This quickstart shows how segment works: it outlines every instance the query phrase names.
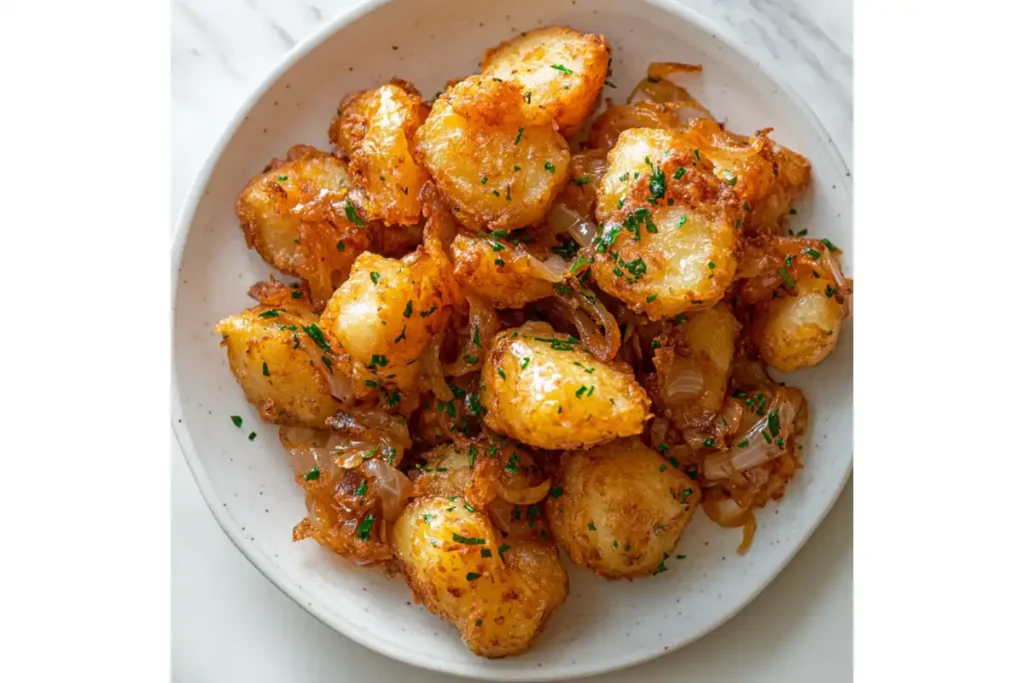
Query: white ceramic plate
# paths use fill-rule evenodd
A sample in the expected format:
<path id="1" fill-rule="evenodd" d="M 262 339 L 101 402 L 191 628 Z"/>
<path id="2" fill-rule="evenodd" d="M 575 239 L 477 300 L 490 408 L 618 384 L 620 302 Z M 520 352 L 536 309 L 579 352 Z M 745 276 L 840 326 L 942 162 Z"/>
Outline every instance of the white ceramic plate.
<path id="1" fill-rule="evenodd" d="M 291 527 L 304 516 L 303 496 L 293 480 L 274 426 L 261 424 L 231 376 L 213 324 L 251 305 L 245 289 L 272 271 L 245 243 L 232 209 L 237 195 L 250 178 L 291 145 L 303 142 L 327 149 L 327 128 L 342 94 L 379 85 L 395 75 L 411 81 L 429 98 L 451 78 L 475 72 L 484 49 L 523 30 L 558 23 L 605 35 L 613 47 L 613 84 L 604 94 L 621 101 L 652 61 L 679 61 L 704 64 L 704 76 L 685 80 L 686 86 L 733 130 L 749 133 L 766 126 L 775 127 L 774 138 L 806 155 L 814 165 L 815 182 L 793 225 L 846 247 L 845 270 L 852 271 L 849 173 L 819 122 L 802 100 L 691 11 L 669 2 L 534 0 L 504 3 L 445 0 L 399 0 L 367 3 L 341 17 L 291 53 L 245 104 L 207 163 L 185 207 L 174 242 L 174 430 L 203 495 L 229 537 L 263 574 L 312 614 L 355 641 L 402 662 L 455 674 L 498 680 L 546 680 L 588 675 L 636 664 L 693 641 L 727 620 L 758 594 L 790 560 L 826 514 L 844 485 L 852 463 L 852 325 L 845 328 L 837 349 L 822 366 L 785 378 L 805 390 L 811 404 L 811 427 L 804 441 L 806 466 L 790 485 L 784 501 L 760 511 L 756 541 L 747 556 L 735 555 L 740 532 L 716 527 L 700 513 L 683 537 L 666 573 L 633 582 L 607 582 L 569 566 L 570 596 L 528 653 L 496 662 L 475 657 L 464 648 L 454 628 L 412 603 L 404 582 L 351 566 L 311 541 L 292 543 Z M 244 429 L 235 428 L 228 416 L 243 415 Z"/>

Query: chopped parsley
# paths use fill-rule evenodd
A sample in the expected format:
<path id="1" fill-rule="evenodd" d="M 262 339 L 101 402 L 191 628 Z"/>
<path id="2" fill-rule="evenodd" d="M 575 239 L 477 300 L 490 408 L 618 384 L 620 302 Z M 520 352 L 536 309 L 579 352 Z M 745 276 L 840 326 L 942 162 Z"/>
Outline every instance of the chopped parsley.
<path id="1" fill-rule="evenodd" d="M 241 428 L 243 421 L 243 417 L 236 415 L 232 415 L 231 418 L 232 422 L 237 428 Z"/>
<path id="2" fill-rule="evenodd" d="M 270 309 L 259 314 L 258 313 L 258 317 L 264 319 L 273 318 L 277 317 L 280 312 L 285 312 L 285 309 Z"/>
<path id="3" fill-rule="evenodd" d="M 300 290 L 296 290 L 291 292 L 291 296 L 293 299 L 297 299 L 302 298 L 303 294 L 304 293 Z"/>
<path id="4" fill-rule="evenodd" d="M 556 70 L 568 75 L 572 75 L 574 72 L 571 70 L 560 64 L 555 64 L 550 67 Z"/>
<path id="5" fill-rule="evenodd" d="M 507 472 L 514 473 L 518 472 L 518 464 L 520 461 L 520 457 L 517 453 L 513 451 L 509 458 L 505 469 Z"/>
<path id="6" fill-rule="evenodd" d="M 657 299 L 657 294 L 650 294 L 646 299 L 646 300 L 649 304 Z"/>
<path id="7" fill-rule="evenodd" d="M 254 432 L 250 432 L 250 433 L 248 436 L 248 440 L 252 441 L 256 438 L 257 434 Z"/>
<path id="8" fill-rule="evenodd" d="M 499 367 L 497 371 L 499 376 L 503 379 L 507 379 L 505 373 L 503 369 Z"/>
<path id="9" fill-rule="evenodd" d="M 715 446 L 715 441 L 713 437 L 709 437 L 703 441 L 703 446 L 707 448 L 711 448 Z"/>
<path id="10" fill-rule="evenodd" d="M 380 278 L 380 274 L 377 272 L 371 272 L 370 275 L 371 280 L 375 285 L 378 284 Z"/>
<path id="11" fill-rule="evenodd" d="M 483 545 L 487 542 L 485 539 L 476 537 L 464 537 L 457 533 L 453 533 L 453 541 L 460 543 L 468 545 Z"/>
<path id="12" fill-rule="evenodd" d="M 778 273 L 783 279 L 787 286 L 792 287 L 795 285 L 795 281 L 793 279 L 785 269 L 785 268 L 778 269 Z"/>
<path id="13" fill-rule="evenodd" d="M 409 299 L 403 312 L 403 316 L 407 319 L 411 317 L 413 312 L 413 302 Z"/>
<path id="14" fill-rule="evenodd" d="M 371 513 L 366 516 L 361 522 L 357 528 L 357 535 L 359 539 L 365 541 L 369 540 L 371 530 L 376 517 Z"/>
<path id="15" fill-rule="evenodd" d="M 528 366 L 530 362 L 530 357 L 525 357 L 521 365 L 521 369 L 526 369 Z"/>
<path id="16" fill-rule="evenodd" d="M 371 361 L 368 367 L 372 368 L 377 367 L 386 367 L 388 363 L 387 357 L 383 355 L 373 354 L 371 357 Z"/>
<path id="17" fill-rule="evenodd" d="M 510 546 L 506 543 L 501 545 L 498 549 L 499 557 L 500 555 L 503 560 L 503 554 L 509 550 L 510 550 Z"/>
<path id="18" fill-rule="evenodd" d="M 518 145 L 520 143 L 522 135 L 524 131 L 524 127 L 519 127 L 518 132 L 514 142 L 514 145 Z"/>
<path id="19" fill-rule="evenodd" d="M 545 161 L 544 167 L 547 172 L 551 173 L 555 173 L 556 171 L 556 167 L 549 161 Z"/>
<path id="20" fill-rule="evenodd" d="M 364 479 L 363 481 L 357 489 L 355 494 L 361 497 L 365 495 L 367 488 L 368 481 Z"/>
<path id="21" fill-rule="evenodd" d="M 826 238 L 820 240 L 826 247 L 830 252 L 834 252 L 838 250 L 838 249 L 831 241 Z"/>
<path id="22" fill-rule="evenodd" d="M 591 531 L 596 531 L 596 527 L 593 521 L 591 520 L 588 524 L 588 529 Z"/>
<path id="23" fill-rule="evenodd" d="M 314 481 L 320 479 L 320 471 L 318 467 L 314 467 L 304 474 L 303 477 L 305 481 Z"/>
<path id="24" fill-rule="evenodd" d="M 709 261 L 707 265 L 708 268 L 713 270 L 715 268 L 715 264 L 716 263 Z"/>
<path id="25" fill-rule="evenodd" d="M 358 227 L 363 227 L 367 224 L 359 215 L 351 200 L 346 200 L 346 204 L 345 211 L 347 219 L 352 223 Z"/>
<path id="26" fill-rule="evenodd" d="M 815 260 L 820 259 L 821 253 L 816 250 L 812 248 L 806 248 L 803 252 L 809 255 Z"/>
<path id="27" fill-rule="evenodd" d="M 316 323 L 312 323 L 308 326 L 303 326 L 302 328 L 305 333 L 322 349 L 329 352 L 332 350 L 323 333 Z"/>
<path id="28" fill-rule="evenodd" d="M 738 178 L 736 175 L 732 175 L 726 183 L 730 186 L 735 186 L 737 182 Z"/>
<path id="29" fill-rule="evenodd" d="M 679 167 L 673 176 L 675 180 L 679 180 L 680 179 L 685 175 L 686 171 L 685 167 Z"/>
<path id="30" fill-rule="evenodd" d="M 573 177 L 572 182 L 578 185 L 583 185 L 589 183 L 592 178 L 585 176 L 584 177 L 574 178 Z"/>
<path id="31" fill-rule="evenodd" d="M 398 343 L 407 338 L 406 335 L 407 326 L 403 326 L 403 328 L 399 336 L 395 338 L 393 343 Z"/>
<path id="32" fill-rule="evenodd" d="M 562 496 L 565 490 L 561 487 L 555 487 L 550 490 L 550 494 L 551 498 L 555 498 L 556 499 Z"/>

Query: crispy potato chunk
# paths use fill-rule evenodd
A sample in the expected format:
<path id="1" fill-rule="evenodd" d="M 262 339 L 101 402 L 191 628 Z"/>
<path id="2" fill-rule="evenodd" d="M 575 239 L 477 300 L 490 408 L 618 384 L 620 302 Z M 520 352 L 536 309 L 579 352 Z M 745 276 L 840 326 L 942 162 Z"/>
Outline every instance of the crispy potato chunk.
<path id="1" fill-rule="evenodd" d="M 669 327 L 658 339 L 658 347 L 654 352 L 654 364 L 658 375 L 659 402 L 664 408 L 665 415 L 680 429 L 708 423 L 721 411 L 726 394 L 740 324 L 724 304 L 720 304 L 711 309 L 696 312 L 683 324 Z"/>
<path id="2" fill-rule="evenodd" d="M 327 418 L 340 408 L 340 403 L 333 398 L 326 368 L 320 361 L 321 353 L 303 328 L 317 322 L 307 303 L 297 302 L 276 307 L 259 306 L 222 320 L 214 329 L 223 336 L 222 344 L 227 350 L 229 364 L 248 401 L 257 409 L 262 419 L 270 423 L 323 429 Z"/>
<path id="3" fill-rule="evenodd" d="M 322 330 L 343 349 L 343 362 L 357 397 L 377 396 L 382 388 L 393 387 L 404 393 L 415 388 L 419 372 L 419 358 L 432 337 L 442 326 L 441 308 L 446 304 L 446 291 L 436 267 L 422 247 L 400 260 L 387 258 L 366 251 L 356 259 L 350 276 L 331 298 L 321 318 Z"/>
<path id="4" fill-rule="evenodd" d="M 460 222 L 472 229 L 513 229 L 537 223 L 544 217 L 558 192 L 568 179 L 569 150 L 566 141 L 551 126 L 526 107 L 519 86 L 478 76 L 471 76 L 454 85 L 436 101 L 426 121 L 416 134 L 416 151 L 421 162 L 427 168 Z"/>
<path id="5" fill-rule="evenodd" d="M 562 491 L 558 497 L 549 496 L 546 502 L 547 517 L 558 544 L 567 552 L 574 563 L 607 578 L 631 578 L 659 573 L 663 568 L 663 561 L 673 549 L 700 502 L 700 487 L 636 438 L 613 442 L 594 449 L 563 454 L 555 483 Z"/>
<path id="6" fill-rule="evenodd" d="M 267 171 L 252 179 L 239 196 L 236 209 L 248 246 L 254 249 L 271 265 L 285 273 L 301 277 L 308 281 L 316 308 L 321 308 L 333 292 L 335 286 L 345 279 L 356 256 L 370 245 L 363 227 L 366 222 L 361 215 L 361 198 L 343 161 L 303 144 L 289 149 L 286 161 L 273 160 Z"/>
<path id="7" fill-rule="evenodd" d="M 459 234 L 452 243 L 452 255 L 455 263 L 454 274 L 458 283 L 486 297 L 496 308 L 521 308 L 526 304 L 552 295 L 553 281 L 540 276 L 539 269 L 542 265 L 523 244 L 513 245 L 506 241 L 467 236 Z"/>
<path id="8" fill-rule="evenodd" d="M 711 172 L 710 162 L 698 159 L 684 137 L 669 130 L 633 129 L 623 132 L 608 157 L 608 167 L 598 188 L 597 219 L 605 224 L 602 236 L 598 238 L 596 259 L 590 270 L 601 289 L 625 302 L 634 312 L 646 314 L 653 320 L 674 316 L 698 306 L 711 306 L 723 296 L 735 272 L 736 227 L 742 219 L 741 203 L 732 191 Z"/>
<path id="9" fill-rule="evenodd" d="M 778 146 L 767 136 L 771 129 L 759 131 L 749 139 L 726 130 L 708 117 L 692 120 L 683 130 L 683 134 L 692 146 L 699 149 L 704 156 L 712 161 L 715 174 L 733 187 L 737 195 L 744 201 L 749 212 L 743 222 L 744 231 L 750 234 L 781 234 L 792 203 L 806 192 L 811 182 L 811 166 L 807 159 L 787 148 Z"/>
<path id="10" fill-rule="evenodd" d="M 519 328 L 507 329 L 498 334 L 487 355 L 482 375 L 482 401 L 487 409 L 484 421 L 487 426 L 531 446 L 548 449 L 584 448 L 641 432 L 648 415 L 650 400 L 635 379 L 631 368 L 625 364 L 601 362 L 584 351 L 577 340 L 554 331 L 548 323 L 529 322 Z"/>
<path id="11" fill-rule="evenodd" d="M 413 225 L 419 222 L 421 209 L 419 193 L 428 176 L 425 170 L 417 164 L 412 154 L 413 137 L 416 131 L 425 120 L 429 110 L 416 90 L 409 84 L 396 80 L 377 89 L 351 94 L 342 101 L 329 132 L 332 144 L 336 145 L 336 154 L 347 160 L 355 182 L 365 193 L 364 207 L 369 218 L 382 220 L 389 225 Z"/>
<path id="12" fill-rule="evenodd" d="M 797 271 L 794 287 L 786 288 L 786 295 L 773 299 L 759 307 L 755 315 L 752 334 L 759 352 L 767 364 L 783 372 L 789 372 L 818 364 L 831 353 L 837 344 L 845 315 L 844 308 L 837 299 L 835 282 L 827 277 L 814 278 L 812 274 Z"/>
<path id="13" fill-rule="evenodd" d="M 522 85 L 527 104 L 540 114 L 550 117 L 565 136 L 578 131 L 596 103 L 608 72 L 610 57 L 609 47 L 601 35 L 584 34 L 567 27 L 553 26 L 525 32 L 488 50 L 481 61 L 482 76 L 499 78 Z"/>
<path id="14" fill-rule="evenodd" d="M 415 499 L 400 516 L 392 530 L 392 542 L 401 572 L 419 602 L 458 628 L 467 647 L 479 656 L 496 658 L 523 652 L 529 647 L 554 609 L 564 602 L 568 589 L 567 577 L 557 558 L 557 552 L 552 544 L 523 539 L 505 543 L 486 515 L 479 511 L 470 511 L 461 500 L 451 501 L 446 496 Z"/>

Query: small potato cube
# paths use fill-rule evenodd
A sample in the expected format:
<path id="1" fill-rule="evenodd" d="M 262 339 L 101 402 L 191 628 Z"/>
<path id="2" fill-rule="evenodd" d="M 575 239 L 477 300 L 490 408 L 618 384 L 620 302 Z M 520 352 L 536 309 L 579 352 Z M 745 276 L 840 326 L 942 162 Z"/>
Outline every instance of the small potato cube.
<path id="1" fill-rule="evenodd" d="M 222 344 L 227 350 L 229 364 L 247 399 L 259 412 L 264 421 L 277 424 L 323 429 L 327 418 L 334 414 L 342 405 L 332 397 L 327 368 L 320 361 L 321 353 L 303 328 L 315 323 L 316 319 L 306 304 L 298 304 L 275 308 L 259 306 L 222 320 L 215 328 L 223 337 Z"/>
<path id="2" fill-rule="evenodd" d="M 440 329 L 445 292 L 439 273 L 422 247 L 400 260 L 383 257 L 366 251 L 356 259 L 350 276 L 331 298 L 321 318 L 321 325 L 325 333 L 340 345 L 348 363 L 353 390 L 360 397 L 378 395 L 384 387 L 394 387 L 404 392 L 414 388 L 419 372 L 419 358 L 433 334 Z"/>
<path id="3" fill-rule="evenodd" d="M 843 306 L 837 300 L 835 283 L 827 277 L 814 278 L 812 274 L 796 271 L 795 287 L 787 288 L 787 293 L 758 307 L 753 323 L 753 338 L 762 357 L 767 364 L 783 372 L 790 372 L 818 364 L 832 352 L 838 341 L 845 313 Z"/>
<path id="4" fill-rule="evenodd" d="M 472 75 L 451 87 L 436 101 L 425 123 L 416 133 L 416 150 L 421 163 L 427 168 L 459 222 L 474 230 L 513 229 L 541 222 L 568 177 L 569 147 L 561 135 L 527 109 L 519 86 Z"/>
<path id="5" fill-rule="evenodd" d="M 336 147 L 336 153 L 348 162 L 356 184 L 364 191 L 364 207 L 369 219 L 379 219 L 389 225 L 414 225 L 419 222 L 421 210 L 419 193 L 429 174 L 417 164 L 412 154 L 413 138 L 429 111 L 416 90 L 409 84 L 396 80 L 379 88 L 350 95 L 343 100 L 329 131 L 331 141 Z"/>
<path id="6" fill-rule="evenodd" d="M 315 306 L 320 309 L 333 292 L 335 285 L 344 280 L 355 257 L 370 246 L 361 209 L 361 200 L 346 166 L 341 160 L 307 146 L 300 145 L 290 148 L 287 161 L 273 160 L 266 172 L 252 179 L 237 199 L 236 210 L 249 247 L 254 249 L 271 265 L 285 273 L 304 278 L 308 281 Z"/>
<path id="7" fill-rule="evenodd" d="M 623 439 L 590 450 L 564 453 L 554 484 L 562 491 L 557 497 L 549 495 L 546 504 L 547 515 L 554 537 L 574 563 L 607 578 L 634 578 L 664 572 L 664 559 L 671 553 L 696 510 L 701 497 L 699 486 L 638 439 Z"/>
<path id="8" fill-rule="evenodd" d="M 487 409 L 484 420 L 488 427 L 528 445 L 548 449 L 583 448 L 606 442 L 617 437 L 640 434 L 649 415 L 650 400 L 635 379 L 631 368 L 624 364 L 603 363 L 582 349 L 577 339 L 555 332 L 548 323 L 530 322 L 520 327 L 502 331 L 496 338 L 487 355 L 482 375 L 482 401 Z"/>
<path id="9" fill-rule="evenodd" d="M 537 270 L 541 263 L 522 245 L 512 245 L 505 241 L 468 236 L 460 234 L 452 242 L 452 253 L 455 264 L 455 278 L 461 284 L 484 296 L 497 308 L 521 308 L 527 303 L 551 296 L 553 291 L 553 281 L 539 276 Z"/>
<path id="10" fill-rule="evenodd" d="M 714 176 L 707 161 L 699 159 L 683 137 L 672 131 L 652 129 L 631 129 L 623 132 L 608 157 L 608 166 L 599 186 L 596 213 L 605 228 L 597 241 L 597 255 L 590 271 L 602 289 L 626 303 L 632 310 L 656 320 L 677 315 L 696 307 L 710 307 L 724 295 L 736 269 L 735 247 L 743 213 L 740 201 L 726 184 Z"/>
<path id="11" fill-rule="evenodd" d="M 392 544 L 403 576 L 419 602 L 458 628 L 467 647 L 478 656 L 497 658 L 524 652 L 540 632 L 547 618 L 566 599 L 569 583 L 552 544 L 523 539 L 504 541 L 483 511 L 470 511 L 462 500 L 451 501 L 448 497 L 428 497 L 414 500 L 396 521 L 391 533 Z"/>
<path id="12" fill-rule="evenodd" d="M 596 103 L 608 72 L 610 57 L 609 47 L 601 35 L 584 34 L 567 27 L 554 26 L 529 31 L 488 50 L 481 61 L 482 76 L 500 78 L 521 85 L 528 105 L 553 120 L 563 134 L 568 135 L 578 131 Z"/>

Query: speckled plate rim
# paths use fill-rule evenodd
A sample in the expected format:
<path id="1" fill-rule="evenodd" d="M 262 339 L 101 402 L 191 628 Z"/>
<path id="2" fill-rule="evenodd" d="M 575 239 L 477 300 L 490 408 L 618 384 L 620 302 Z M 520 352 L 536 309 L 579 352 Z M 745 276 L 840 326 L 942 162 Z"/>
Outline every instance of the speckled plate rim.
<path id="1" fill-rule="evenodd" d="M 243 545 L 241 528 L 217 495 L 199 457 L 186 422 L 178 387 L 178 373 L 173 350 L 176 345 L 174 320 L 182 258 L 197 208 L 214 169 L 245 118 L 272 85 L 290 68 L 347 24 L 386 4 L 390 0 L 365 0 L 340 14 L 287 53 L 244 101 L 226 127 L 204 164 L 190 190 L 176 224 L 172 241 L 171 331 L 172 355 L 172 403 L 171 426 L 186 462 L 207 505 L 222 529 L 238 550 L 273 584 L 307 612 L 342 635 L 377 653 L 412 666 L 463 677 L 486 678 L 493 680 L 564 680 L 592 676 L 633 667 L 684 647 L 704 637 L 731 619 L 748 605 L 785 569 L 827 516 L 844 489 L 852 471 L 852 446 L 846 470 L 809 533 L 792 547 L 783 562 L 765 576 L 761 584 L 733 609 L 726 612 L 702 632 L 684 639 L 665 650 L 649 654 L 643 653 L 614 665 L 581 663 L 562 673 L 502 670 L 485 672 L 463 669 L 459 663 L 416 659 L 404 651 L 386 649 L 349 623 L 337 622 L 318 607 L 295 581 L 275 567 L 268 557 L 256 547 Z M 713 21 L 685 5 L 665 0 L 648 0 L 650 4 L 674 15 L 727 46 L 774 84 L 801 112 L 827 150 L 832 162 L 845 172 L 841 181 L 848 194 L 851 189 L 849 167 L 820 120 L 803 98 L 773 69 L 764 65 Z"/>

